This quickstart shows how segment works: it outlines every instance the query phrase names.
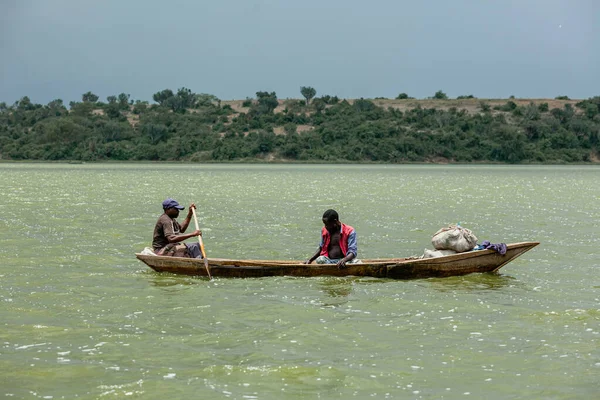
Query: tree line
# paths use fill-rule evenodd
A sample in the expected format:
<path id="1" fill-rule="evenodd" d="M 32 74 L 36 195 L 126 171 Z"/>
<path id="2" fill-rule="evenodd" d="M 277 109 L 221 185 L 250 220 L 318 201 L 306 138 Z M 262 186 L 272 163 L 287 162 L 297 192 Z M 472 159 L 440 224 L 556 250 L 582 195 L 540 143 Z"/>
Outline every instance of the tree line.
<path id="1" fill-rule="evenodd" d="M 477 99 L 472 95 L 458 96 L 476 103 L 476 110 L 460 108 L 449 101 L 446 107 L 423 107 L 420 103 L 403 109 L 369 99 L 348 100 L 329 95 L 317 96 L 314 87 L 300 87 L 303 99 L 278 99 L 275 92 L 259 91 L 256 96 L 237 103 L 220 101 L 215 95 L 195 93 L 186 88 L 161 90 L 153 95 L 153 102 L 133 100 L 125 93 L 109 96 L 104 103 L 93 92 L 84 93 L 80 102 L 71 102 L 68 109 L 59 98 L 45 105 L 33 103 L 26 95 L 10 106 L 0 102 L 0 158 L 6 160 L 73 160 L 88 161 L 129 160 L 219 162 L 235 161 L 368 162 L 394 163 L 443 161 L 454 162 L 551 163 L 596 162 L 600 137 L 600 96 L 576 102 L 559 102 L 561 106 L 550 108 L 548 102 L 522 104 L 511 98 L 500 104 Z M 447 100 L 447 95 L 440 90 L 431 99 Z M 404 92 L 397 99 L 413 99 Z"/>

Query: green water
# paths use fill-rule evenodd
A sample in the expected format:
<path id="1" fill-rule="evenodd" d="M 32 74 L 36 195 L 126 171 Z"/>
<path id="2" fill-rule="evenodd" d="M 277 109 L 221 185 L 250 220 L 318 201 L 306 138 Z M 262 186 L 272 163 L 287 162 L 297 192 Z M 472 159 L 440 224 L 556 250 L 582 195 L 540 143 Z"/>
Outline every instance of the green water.
<path id="1" fill-rule="evenodd" d="M 0 397 L 34 399 L 152 398 L 311 399 L 353 398 L 428 399 L 591 399 L 600 391 L 600 275 L 598 221 L 600 217 L 600 168 L 579 166 L 327 166 L 308 165 L 0 164 L 0 344 Z M 399 281 L 357 278 L 322 278 L 202 279 L 154 273 L 132 255 L 149 244 L 163 198 L 171 196 L 185 204 L 196 201 L 208 257 L 303 259 L 314 253 L 319 239 L 320 217 L 326 208 L 338 209 L 342 221 L 357 228 L 360 258 L 421 255 L 437 229 L 459 221 L 481 239 L 494 242 L 541 241 L 541 245 L 504 267 L 499 274 L 478 274 L 454 278 Z"/>

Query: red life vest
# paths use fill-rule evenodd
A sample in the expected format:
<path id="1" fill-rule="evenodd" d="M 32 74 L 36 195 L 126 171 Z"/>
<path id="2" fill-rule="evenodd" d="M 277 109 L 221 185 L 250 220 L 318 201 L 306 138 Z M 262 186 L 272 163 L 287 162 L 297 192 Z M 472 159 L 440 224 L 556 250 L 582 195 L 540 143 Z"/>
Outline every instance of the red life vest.
<path id="1" fill-rule="evenodd" d="M 354 231 L 354 228 L 341 222 L 341 231 L 339 243 L 344 258 L 347 254 L 348 248 L 348 238 L 350 234 Z M 321 249 L 320 255 L 323 256 L 329 257 L 328 251 L 331 235 L 324 226 L 322 229 L 322 237 L 323 245 Z"/>

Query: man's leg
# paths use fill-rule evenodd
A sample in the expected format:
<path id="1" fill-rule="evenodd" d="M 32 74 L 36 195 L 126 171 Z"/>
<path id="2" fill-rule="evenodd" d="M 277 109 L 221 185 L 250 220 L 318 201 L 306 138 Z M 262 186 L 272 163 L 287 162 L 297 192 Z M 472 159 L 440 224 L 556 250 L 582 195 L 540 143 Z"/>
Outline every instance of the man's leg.
<path id="1" fill-rule="evenodd" d="M 186 246 L 191 258 L 202 258 L 202 254 L 200 248 L 199 243 L 185 243 Z"/>
<path id="2" fill-rule="evenodd" d="M 336 264 L 338 260 L 333 260 L 325 256 L 320 256 L 314 261 L 318 264 Z"/>
<path id="3" fill-rule="evenodd" d="M 320 256 L 314 261 L 318 264 L 336 264 L 341 260 L 339 259 L 331 259 L 325 256 Z M 347 264 L 362 264 L 362 260 L 356 258 L 346 263 Z"/>

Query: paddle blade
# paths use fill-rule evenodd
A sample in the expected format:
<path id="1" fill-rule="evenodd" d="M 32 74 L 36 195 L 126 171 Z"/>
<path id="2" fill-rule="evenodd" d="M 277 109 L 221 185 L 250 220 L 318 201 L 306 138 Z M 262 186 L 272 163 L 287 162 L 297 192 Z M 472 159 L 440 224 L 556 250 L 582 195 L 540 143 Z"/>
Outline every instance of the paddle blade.
<path id="1" fill-rule="evenodd" d="M 210 272 L 208 260 L 207 258 L 204 258 L 204 265 L 207 272 L 207 274 L 210 280 L 211 279 L 212 279 Z"/>

